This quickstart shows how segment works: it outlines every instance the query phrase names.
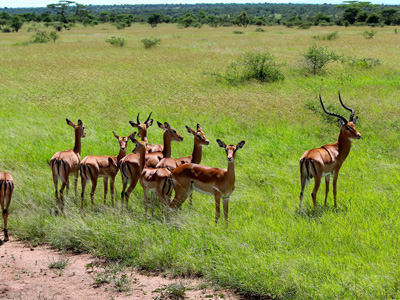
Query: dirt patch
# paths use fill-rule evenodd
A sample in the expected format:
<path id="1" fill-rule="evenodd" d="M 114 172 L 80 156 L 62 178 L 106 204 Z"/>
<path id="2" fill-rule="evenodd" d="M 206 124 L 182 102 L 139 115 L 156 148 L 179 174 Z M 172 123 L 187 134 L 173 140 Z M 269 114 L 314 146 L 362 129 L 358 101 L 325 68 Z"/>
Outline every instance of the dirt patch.
<path id="1" fill-rule="evenodd" d="M 205 283 L 197 280 L 185 279 L 171 279 L 158 276 L 144 276 L 133 270 L 127 269 L 122 270 L 114 268 L 87 254 L 75 255 L 56 251 L 47 246 L 40 246 L 33 248 L 25 243 L 11 238 L 11 240 L 0 247 L 0 299 L 36 299 L 41 300 L 50 299 L 54 300 L 61 299 L 83 299 L 87 300 L 114 299 L 137 299 L 146 300 L 155 299 L 159 300 L 174 299 L 226 299 L 237 300 L 241 298 L 226 291 L 215 291 L 207 288 Z M 178 297 L 183 294 L 184 298 Z"/>

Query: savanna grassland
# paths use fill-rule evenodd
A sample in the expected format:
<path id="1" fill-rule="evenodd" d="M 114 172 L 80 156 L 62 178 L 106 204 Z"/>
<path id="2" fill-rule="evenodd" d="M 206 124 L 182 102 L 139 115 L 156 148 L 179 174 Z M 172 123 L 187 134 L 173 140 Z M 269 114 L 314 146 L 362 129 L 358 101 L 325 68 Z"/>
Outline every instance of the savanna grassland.
<path id="1" fill-rule="evenodd" d="M 395 34 L 392 27 L 378 28 L 374 39 L 365 39 L 361 34 L 367 27 L 314 27 L 308 30 L 280 27 L 267 27 L 265 32 L 255 32 L 255 27 L 242 28 L 243 34 L 233 34 L 234 28 L 179 29 L 174 25 L 162 25 L 154 29 L 144 25 L 135 25 L 120 32 L 107 24 L 89 28 L 78 27 L 60 33 L 60 40 L 54 43 L 22 45 L 33 35 L 23 27 L 19 33 L 0 34 L 0 153 L 0 170 L 12 172 L 16 186 L 9 220 L 11 234 L 36 243 L 46 242 L 56 248 L 88 252 L 149 270 L 188 276 L 199 276 L 248 296 L 267 295 L 285 299 L 375 299 L 400 298 L 400 200 L 400 104 L 400 34 Z M 121 209 L 120 205 L 102 207 L 103 189 L 101 181 L 97 186 L 95 210 L 87 203 L 83 212 L 79 210 L 79 200 L 74 198 L 71 188 L 64 216 L 54 216 L 54 190 L 49 162 L 54 152 L 73 148 L 73 130 L 65 123 L 65 117 L 75 122 L 80 118 L 86 127 L 87 137 L 82 140 L 82 155 L 117 155 L 119 146 L 111 131 L 125 137 L 135 130 L 127 122 L 135 119 L 139 111 L 143 120 L 151 111 L 155 121 L 168 122 L 184 136 L 184 142 L 172 144 L 172 157 L 189 156 L 193 146 L 192 136 L 186 132 L 185 125 L 195 128 L 200 123 L 211 145 L 203 147 L 203 165 L 227 168 L 226 153 L 214 142 L 217 138 L 233 145 L 245 139 L 246 145 L 236 153 L 236 189 L 230 198 L 229 227 L 225 228 L 224 223 L 214 224 L 214 197 L 195 193 L 192 210 L 187 203 L 168 220 L 164 220 L 158 206 L 153 217 L 144 217 L 142 187 L 138 185 L 131 196 L 128 212 Z M 314 217 L 311 196 L 312 185 L 307 187 L 304 199 L 304 214 L 298 214 L 298 198 L 300 190 L 299 159 L 305 150 L 334 142 L 340 131 L 335 121 L 325 117 L 318 103 L 319 92 L 329 109 L 350 117 L 338 102 L 337 91 L 347 105 L 354 107 L 359 118 L 357 128 L 363 136 L 362 140 L 354 141 L 351 152 L 341 170 L 338 182 L 338 210 L 333 209 L 333 195 L 329 194 L 328 207 L 323 207 L 324 183 L 318 193 L 318 215 Z M 248 52 L 269 51 L 282 66 L 285 77 L 284 82 L 260 84 L 253 82 L 235 86 L 216 80 L 212 73 L 224 73 L 228 64 Z M 340 55 L 380 59 L 381 65 L 367 69 L 336 62 L 329 64 L 324 75 L 304 76 L 298 70 L 302 55 L 313 43 L 326 47 Z M 162 131 L 155 124 L 148 130 L 149 142 L 162 143 Z M 158 47 L 146 50 L 139 40 L 151 36 L 163 39 Z M 331 41 L 315 41 L 311 36 L 329 33 L 338 30 L 339 39 Z M 114 47 L 104 41 L 111 36 L 124 37 L 128 43 L 123 47 Z M 119 174 L 116 181 L 117 203 L 121 190 L 121 180 Z M 134 147 L 129 143 L 128 152 Z"/>

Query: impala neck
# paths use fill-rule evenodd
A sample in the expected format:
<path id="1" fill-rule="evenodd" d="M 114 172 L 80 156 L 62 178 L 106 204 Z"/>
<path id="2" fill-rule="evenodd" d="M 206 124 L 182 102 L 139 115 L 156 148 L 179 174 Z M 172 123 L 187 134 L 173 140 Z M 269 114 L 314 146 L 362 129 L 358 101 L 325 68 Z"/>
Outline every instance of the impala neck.
<path id="1" fill-rule="evenodd" d="M 171 143 L 172 141 L 168 138 L 167 133 L 167 131 L 165 131 L 163 137 L 164 145 L 162 153 L 164 158 L 170 158 L 172 153 L 171 147 Z"/>
<path id="2" fill-rule="evenodd" d="M 117 157 L 117 161 L 119 164 L 119 162 L 122 158 L 126 156 L 126 147 L 125 150 L 120 149 L 120 150 Z"/>
<path id="3" fill-rule="evenodd" d="M 341 130 L 338 140 L 338 145 L 339 155 L 343 161 L 345 160 L 349 153 L 351 148 L 351 143 L 350 139 L 343 134 Z"/>
<path id="4" fill-rule="evenodd" d="M 146 151 L 145 147 L 137 147 L 137 152 L 138 152 L 140 156 L 139 161 L 140 174 L 141 174 L 145 166 L 145 157 Z"/>
<path id="5" fill-rule="evenodd" d="M 202 146 L 195 141 L 193 151 L 191 157 L 192 155 L 191 163 L 200 164 L 202 156 Z"/>
<path id="6" fill-rule="evenodd" d="M 78 128 L 79 129 L 75 129 L 75 143 L 73 151 L 76 153 L 80 155 L 81 153 L 81 142 L 80 129 Z"/>
<path id="7" fill-rule="evenodd" d="M 230 184 L 234 184 L 235 182 L 235 174 L 234 161 L 230 162 L 228 162 L 227 175 L 228 181 Z"/>

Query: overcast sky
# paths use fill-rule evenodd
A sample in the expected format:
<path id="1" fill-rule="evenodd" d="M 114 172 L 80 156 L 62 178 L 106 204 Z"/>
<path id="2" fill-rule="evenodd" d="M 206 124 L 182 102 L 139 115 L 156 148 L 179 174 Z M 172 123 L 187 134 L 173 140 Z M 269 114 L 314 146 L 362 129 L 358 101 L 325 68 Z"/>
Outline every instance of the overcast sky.
<path id="1" fill-rule="evenodd" d="M 138 0 L 134 1 L 122 0 L 77 0 L 76 2 L 86 5 L 92 4 L 95 5 L 132 4 L 178 4 L 180 3 L 185 4 L 208 3 L 258 3 L 261 1 L 241 0 L 210 0 L 206 1 L 196 0 L 189 1 L 191 0 L 171 0 L 166 2 L 158 0 Z M 52 3 L 56 3 L 59 1 L 43 0 L 30 1 L 18 0 L 0 0 L 0 7 L 44 7 Z M 275 1 L 273 0 L 265 1 L 265 2 L 272 3 L 296 3 L 319 4 L 327 3 L 336 4 L 340 4 L 344 1 L 340 0 L 314 0 L 310 1 L 300 0 L 279 0 Z M 370 0 L 371 3 L 376 4 L 400 4 L 400 0 Z"/>

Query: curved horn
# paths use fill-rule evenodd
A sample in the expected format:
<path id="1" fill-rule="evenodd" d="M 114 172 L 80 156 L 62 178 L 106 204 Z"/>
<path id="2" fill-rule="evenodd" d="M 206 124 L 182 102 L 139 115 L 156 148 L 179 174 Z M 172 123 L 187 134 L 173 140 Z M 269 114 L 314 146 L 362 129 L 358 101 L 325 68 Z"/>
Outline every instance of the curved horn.
<path id="1" fill-rule="evenodd" d="M 341 120 L 345 122 L 346 125 L 348 122 L 344 117 L 338 114 L 327 111 L 322 101 L 321 96 L 322 95 L 319 95 L 320 101 L 320 102 L 325 113 L 332 116 L 340 118 Z"/>
<path id="2" fill-rule="evenodd" d="M 353 121 L 353 118 L 355 113 L 354 109 L 350 108 L 345 105 L 344 104 L 341 99 L 340 92 L 338 92 L 340 102 L 343 107 L 347 110 L 351 112 L 350 119 L 350 121 Z"/>
<path id="3" fill-rule="evenodd" d="M 137 123 L 140 124 L 139 117 L 140 112 L 139 114 L 138 112 L 137 119 Z"/>
<path id="4" fill-rule="evenodd" d="M 148 117 L 146 121 L 143 123 L 147 123 L 149 120 L 151 116 L 152 112 L 151 112 Z"/>

